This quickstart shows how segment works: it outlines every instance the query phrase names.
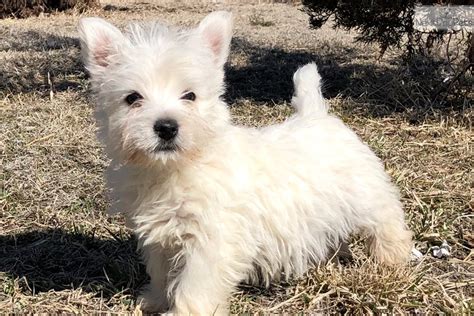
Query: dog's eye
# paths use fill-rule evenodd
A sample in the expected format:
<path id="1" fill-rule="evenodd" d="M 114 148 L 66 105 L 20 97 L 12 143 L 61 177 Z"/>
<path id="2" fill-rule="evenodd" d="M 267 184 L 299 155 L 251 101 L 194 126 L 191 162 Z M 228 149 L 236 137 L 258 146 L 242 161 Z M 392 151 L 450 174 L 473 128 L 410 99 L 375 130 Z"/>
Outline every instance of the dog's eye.
<path id="1" fill-rule="evenodd" d="M 129 106 L 133 104 L 139 100 L 143 99 L 143 98 L 139 93 L 135 92 L 134 92 L 130 94 L 125 98 L 125 100 Z"/>
<path id="2" fill-rule="evenodd" d="M 182 95 L 180 99 L 184 100 L 193 101 L 196 99 L 196 95 L 192 92 L 190 91 L 185 92 L 183 95 Z"/>

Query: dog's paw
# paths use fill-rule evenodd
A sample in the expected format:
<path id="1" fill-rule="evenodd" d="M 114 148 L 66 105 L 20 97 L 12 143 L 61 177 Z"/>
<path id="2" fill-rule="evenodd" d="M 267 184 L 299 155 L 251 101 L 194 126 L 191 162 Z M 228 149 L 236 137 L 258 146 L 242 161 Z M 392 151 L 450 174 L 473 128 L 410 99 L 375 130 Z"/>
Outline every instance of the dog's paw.
<path id="1" fill-rule="evenodd" d="M 137 303 L 142 311 L 146 313 L 163 313 L 169 310 L 169 304 L 165 298 L 160 298 L 157 294 L 150 290 L 145 290 L 137 299 Z"/>

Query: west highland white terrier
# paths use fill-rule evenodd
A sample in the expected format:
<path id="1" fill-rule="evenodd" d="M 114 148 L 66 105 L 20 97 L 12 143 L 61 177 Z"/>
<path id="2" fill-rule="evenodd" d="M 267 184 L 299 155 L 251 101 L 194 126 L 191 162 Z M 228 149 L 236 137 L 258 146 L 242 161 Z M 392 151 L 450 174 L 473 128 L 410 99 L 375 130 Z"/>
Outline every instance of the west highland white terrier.
<path id="1" fill-rule="evenodd" d="M 291 101 L 297 112 L 283 123 L 259 129 L 236 126 L 231 123 L 228 108 L 221 98 L 224 91 L 224 65 L 227 59 L 232 35 L 232 20 L 229 12 L 214 12 L 205 17 L 195 29 L 182 30 L 155 23 L 130 25 L 126 34 L 100 18 L 82 18 L 79 29 L 84 61 L 91 78 L 91 83 L 98 109 L 98 121 L 111 163 L 106 175 L 112 192 L 112 210 L 123 212 L 137 236 L 151 282 L 141 298 L 142 309 L 165 311 L 180 314 L 201 314 L 228 313 L 228 298 L 240 282 L 264 283 L 303 274 L 308 268 L 327 259 L 329 253 L 353 232 L 365 233 L 369 238 L 369 250 L 377 261 L 393 264 L 403 263 L 410 257 L 411 235 L 404 222 L 404 215 L 397 191 L 384 171 L 383 164 L 374 154 L 340 119 L 328 114 L 328 106 L 321 93 L 320 78 L 315 64 L 307 64 L 294 74 L 295 95 Z"/>

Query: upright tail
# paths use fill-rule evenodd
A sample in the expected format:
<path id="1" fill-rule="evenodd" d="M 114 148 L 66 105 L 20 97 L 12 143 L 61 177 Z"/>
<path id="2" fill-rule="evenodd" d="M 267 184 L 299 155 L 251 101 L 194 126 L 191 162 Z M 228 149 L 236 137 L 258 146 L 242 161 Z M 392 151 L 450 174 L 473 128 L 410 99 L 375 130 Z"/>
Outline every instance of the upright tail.
<path id="1" fill-rule="evenodd" d="M 322 95 L 321 90 L 321 77 L 318 72 L 317 67 L 315 63 L 310 63 L 296 70 L 293 78 L 295 93 L 294 97 L 292 99 L 292 104 L 296 109 L 298 114 L 304 116 L 323 116 L 328 114 L 328 105 Z"/>

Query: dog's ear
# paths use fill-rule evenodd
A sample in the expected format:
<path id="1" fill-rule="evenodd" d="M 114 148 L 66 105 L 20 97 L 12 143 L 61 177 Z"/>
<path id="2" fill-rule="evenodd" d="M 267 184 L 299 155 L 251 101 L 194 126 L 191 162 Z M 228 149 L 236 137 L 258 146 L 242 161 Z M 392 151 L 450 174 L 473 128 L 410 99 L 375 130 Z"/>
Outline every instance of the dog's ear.
<path id="1" fill-rule="evenodd" d="M 107 67 L 111 62 L 111 58 L 118 53 L 118 46 L 125 41 L 125 38 L 119 29 L 102 19 L 98 18 L 82 18 L 79 22 L 78 28 L 83 58 L 86 67 L 91 73 L 93 75 L 107 68 Z"/>
<path id="2" fill-rule="evenodd" d="M 231 13 L 226 11 L 217 11 L 212 13 L 211 13 L 204 18 L 199 25 L 198 31 L 204 42 L 204 44 L 210 48 L 215 58 L 216 65 L 221 68 L 225 63 L 229 54 L 230 44 L 232 37 L 232 28 L 233 22 Z"/>

